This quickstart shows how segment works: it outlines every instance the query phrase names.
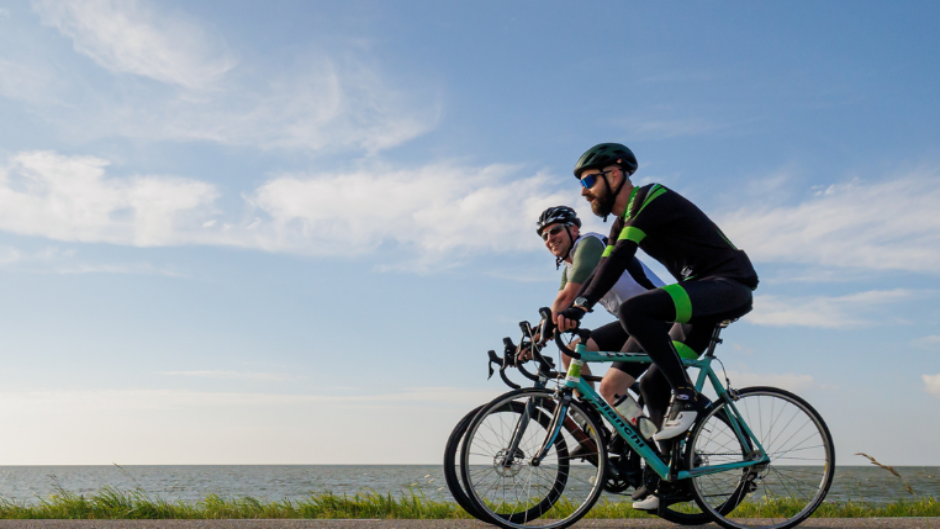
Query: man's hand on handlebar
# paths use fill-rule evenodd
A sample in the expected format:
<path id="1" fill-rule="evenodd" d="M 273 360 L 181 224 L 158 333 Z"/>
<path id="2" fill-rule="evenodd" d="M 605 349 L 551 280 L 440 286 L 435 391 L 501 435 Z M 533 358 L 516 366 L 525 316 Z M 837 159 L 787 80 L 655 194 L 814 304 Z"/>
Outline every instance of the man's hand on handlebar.
<path id="1" fill-rule="evenodd" d="M 532 349 L 532 343 L 524 345 L 520 345 L 517 351 L 517 361 L 521 363 L 531 360 L 533 356 Z"/>
<path id="2" fill-rule="evenodd" d="M 586 312 L 584 309 L 578 306 L 572 306 L 554 315 L 553 319 L 555 324 L 562 333 L 578 327 L 580 321 Z"/>

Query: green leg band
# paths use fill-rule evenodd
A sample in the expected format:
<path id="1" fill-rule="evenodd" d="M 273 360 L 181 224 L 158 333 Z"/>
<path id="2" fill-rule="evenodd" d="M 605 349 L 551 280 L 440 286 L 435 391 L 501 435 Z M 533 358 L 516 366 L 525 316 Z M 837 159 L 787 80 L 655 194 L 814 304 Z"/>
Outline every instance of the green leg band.
<path id="1" fill-rule="evenodd" d="M 681 359 L 686 359 L 693 360 L 698 358 L 699 354 L 694 351 L 693 349 L 682 343 L 677 341 L 671 341 L 674 347 Z"/>
<path id="2" fill-rule="evenodd" d="M 675 306 L 676 314 L 675 322 L 680 323 L 686 323 L 692 318 L 692 306 L 691 301 L 686 291 L 678 284 L 673 284 L 662 287 L 672 298 Z"/>

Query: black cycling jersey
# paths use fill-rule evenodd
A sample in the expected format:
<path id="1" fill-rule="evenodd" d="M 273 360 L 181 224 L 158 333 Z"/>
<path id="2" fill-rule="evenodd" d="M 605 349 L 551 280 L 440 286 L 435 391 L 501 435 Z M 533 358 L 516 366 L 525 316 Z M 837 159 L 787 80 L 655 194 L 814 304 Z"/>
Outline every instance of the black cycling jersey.
<path id="1" fill-rule="evenodd" d="M 633 188 L 625 212 L 613 223 L 609 240 L 615 244 L 608 244 L 592 279 L 583 286 L 579 294 L 588 300 L 589 309 L 608 291 L 626 269 L 633 273 L 632 261 L 638 247 L 665 266 L 678 281 L 686 281 L 721 277 L 735 280 L 754 290 L 758 285 L 758 277 L 747 255 L 733 245 L 715 224 L 699 208 L 677 193 L 659 184 Z"/>

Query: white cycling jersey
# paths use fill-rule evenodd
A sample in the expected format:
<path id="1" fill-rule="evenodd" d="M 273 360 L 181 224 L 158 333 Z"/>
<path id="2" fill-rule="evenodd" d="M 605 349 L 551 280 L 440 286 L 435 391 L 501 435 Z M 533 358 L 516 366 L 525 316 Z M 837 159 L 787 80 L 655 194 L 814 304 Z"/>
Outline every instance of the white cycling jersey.
<path id="1" fill-rule="evenodd" d="M 621 304 L 629 298 L 648 291 L 648 289 L 636 282 L 629 272 L 625 271 L 615 285 L 598 301 L 611 315 L 618 316 L 617 312 Z M 570 255 L 574 256 L 578 245 L 587 237 L 596 238 L 606 246 L 605 237 L 597 233 L 589 232 L 582 234 L 574 243 L 570 251 Z M 644 264 L 640 261 L 644 274 L 655 287 L 661 287 L 666 284 Z M 573 263 L 566 263 L 565 275 L 569 275 Z"/>

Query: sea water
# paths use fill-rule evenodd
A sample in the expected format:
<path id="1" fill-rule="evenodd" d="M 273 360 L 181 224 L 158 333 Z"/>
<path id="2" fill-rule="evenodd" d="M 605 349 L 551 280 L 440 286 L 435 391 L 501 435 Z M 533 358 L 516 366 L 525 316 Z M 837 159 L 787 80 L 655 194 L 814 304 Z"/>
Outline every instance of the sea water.
<path id="1" fill-rule="evenodd" d="M 155 499 L 197 501 L 212 493 L 227 498 L 251 497 L 261 500 L 303 500 L 313 494 L 331 492 L 339 495 L 372 492 L 397 496 L 415 493 L 432 500 L 443 501 L 452 500 L 444 480 L 442 467 L 438 465 L 288 465 L 179 466 L 0 466 L 0 497 L 17 502 L 32 503 L 62 490 L 88 496 L 105 487 L 127 491 L 138 490 Z M 896 467 L 902 478 L 895 477 L 879 467 L 838 467 L 827 501 L 889 502 L 927 497 L 940 498 L 940 467 Z M 630 498 L 608 494 L 611 501 Z M 908 493 L 906 485 L 910 485 L 915 495 Z"/>

